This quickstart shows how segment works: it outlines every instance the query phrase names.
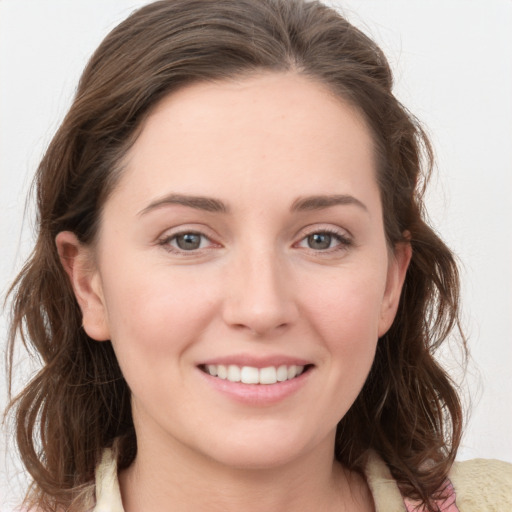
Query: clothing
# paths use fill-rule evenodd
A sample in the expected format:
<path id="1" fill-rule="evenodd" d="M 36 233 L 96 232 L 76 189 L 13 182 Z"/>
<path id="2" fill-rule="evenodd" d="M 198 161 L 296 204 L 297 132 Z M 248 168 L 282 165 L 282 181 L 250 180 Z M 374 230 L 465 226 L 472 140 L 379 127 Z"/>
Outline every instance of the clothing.
<path id="1" fill-rule="evenodd" d="M 472 460 L 454 463 L 448 477 L 455 490 L 455 504 L 451 498 L 441 506 L 441 512 L 507 512 L 512 511 L 512 464 L 496 460 L 476 459 Z M 365 470 L 365 474 L 374 500 L 376 512 L 404 512 L 408 510 L 415 510 L 415 504 L 407 499 L 408 508 L 386 464 L 374 453 L 370 453 Z M 96 504 L 92 512 L 124 512 L 117 475 L 116 463 L 112 456 L 112 450 L 106 449 L 96 471 Z"/>
<path id="2" fill-rule="evenodd" d="M 455 490 L 455 500 L 456 508 L 448 508 L 452 506 L 450 500 L 440 509 L 444 512 L 451 512 L 457 509 L 461 512 L 507 512 L 512 511 L 512 464 L 497 460 L 481 459 L 475 459 L 466 461 L 454 463 L 448 475 L 449 479 Z M 371 452 L 365 471 L 366 478 L 373 496 L 377 512 L 406 512 L 406 506 L 397 485 L 385 463 L 375 454 Z"/>

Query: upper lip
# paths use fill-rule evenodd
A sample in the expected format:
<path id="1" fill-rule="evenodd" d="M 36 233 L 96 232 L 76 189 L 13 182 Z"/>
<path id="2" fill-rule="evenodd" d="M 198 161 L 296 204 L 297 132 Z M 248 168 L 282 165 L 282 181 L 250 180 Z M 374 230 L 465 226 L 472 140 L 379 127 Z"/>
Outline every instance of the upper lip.
<path id="1" fill-rule="evenodd" d="M 198 366 L 215 365 L 234 365 L 242 367 L 245 366 L 259 368 L 272 367 L 270 366 L 278 367 L 284 365 L 290 366 L 294 365 L 301 366 L 312 365 L 311 361 L 296 357 L 283 355 L 261 356 L 257 356 L 245 354 L 237 354 L 239 355 L 220 356 L 202 361 Z"/>

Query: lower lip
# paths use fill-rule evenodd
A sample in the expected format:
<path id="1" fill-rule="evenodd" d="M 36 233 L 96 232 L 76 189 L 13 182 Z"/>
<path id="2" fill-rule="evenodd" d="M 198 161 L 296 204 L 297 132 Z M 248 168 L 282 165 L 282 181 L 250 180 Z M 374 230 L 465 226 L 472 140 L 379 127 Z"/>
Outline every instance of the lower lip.
<path id="1" fill-rule="evenodd" d="M 289 380 L 272 384 L 246 384 L 239 382 L 233 382 L 209 375 L 198 368 L 198 371 L 205 380 L 207 384 L 217 391 L 240 403 L 256 406 L 263 406 L 276 404 L 296 393 L 302 388 L 309 378 L 313 368 L 310 368 L 299 376 Z"/>

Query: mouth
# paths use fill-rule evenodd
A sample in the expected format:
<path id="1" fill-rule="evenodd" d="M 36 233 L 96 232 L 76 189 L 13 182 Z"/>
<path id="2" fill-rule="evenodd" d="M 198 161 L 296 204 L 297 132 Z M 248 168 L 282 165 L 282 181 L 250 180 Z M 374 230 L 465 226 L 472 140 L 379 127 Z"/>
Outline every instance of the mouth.
<path id="1" fill-rule="evenodd" d="M 310 370 L 313 366 L 312 364 L 304 365 L 291 365 L 269 366 L 262 368 L 247 366 L 240 366 L 232 364 L 227 365 L 217 364 L 208 364 L 206 365 L 200 365 L 199 369 L 210 376 L 235 383 L 239 383 L 255 385 L 269 385 L 293 380 Z"/>

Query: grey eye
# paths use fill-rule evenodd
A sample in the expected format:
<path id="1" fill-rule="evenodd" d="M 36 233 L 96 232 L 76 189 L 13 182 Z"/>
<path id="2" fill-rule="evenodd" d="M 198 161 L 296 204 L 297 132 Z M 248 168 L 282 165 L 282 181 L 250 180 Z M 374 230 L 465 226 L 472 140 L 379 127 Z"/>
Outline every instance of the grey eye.
<path id="1" fill-rule="evenodd" d="M 175 242 L 178 248 L 185 251 L 199 249 L 201 245 L 202 239 L 202 235 L 194 233 L 186 233 L 175 236 Z"/>
<path id="2" fill-rule="evenodd" d="M 332 235 L 328 233 L 315 233 L 307 236 L 307 243 L 309 248 L 317 250 L 324 250 L 330 248 L 332 240 Z"/>

